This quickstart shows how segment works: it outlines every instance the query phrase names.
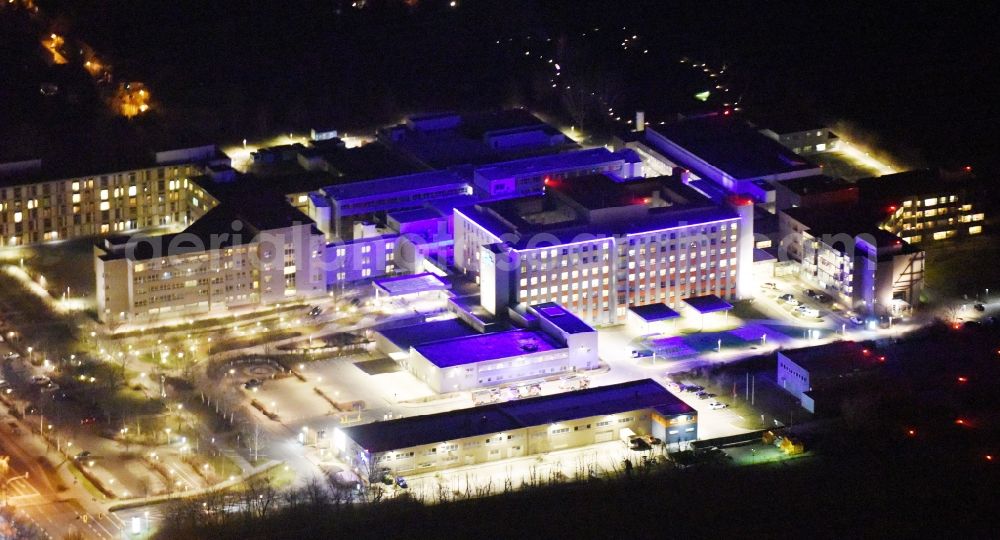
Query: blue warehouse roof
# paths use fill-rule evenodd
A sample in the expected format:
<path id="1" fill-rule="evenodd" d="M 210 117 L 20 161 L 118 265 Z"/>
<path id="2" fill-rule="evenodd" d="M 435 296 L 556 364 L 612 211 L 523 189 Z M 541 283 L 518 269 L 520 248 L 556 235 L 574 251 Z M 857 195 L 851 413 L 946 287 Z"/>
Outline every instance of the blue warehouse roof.
<path id="1" fill-rule="evenodd" d="M 349 427 L 343 430 L 347 437 L 371 453 L 376 453 L 523 428 L 596 416 L 602 416 L 648 408 L 666 416 L 693 415 L 696 411 L 650 378 L 606 386 L 471 408 Z"/>

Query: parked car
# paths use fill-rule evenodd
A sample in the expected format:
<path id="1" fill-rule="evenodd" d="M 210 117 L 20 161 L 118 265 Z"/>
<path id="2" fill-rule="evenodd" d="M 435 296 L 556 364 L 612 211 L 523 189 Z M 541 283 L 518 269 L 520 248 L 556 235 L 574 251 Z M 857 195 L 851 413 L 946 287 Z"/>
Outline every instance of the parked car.
<path id="1" fill-rule="evenodd" d="M 821 303 L 825 303 L 824 304 L 832 302 L 833 298 L 829 295 L 824 293 L 821 293 L 816 296 L 816 300 Z"/>
<path id="2" fill-rule="evenodd" d="M 320 307 L 316 306 L 309 311 L 309 315 L 312 317 L 316 317 L 322 313 L 322 309 Z"/>
<path id="3" fill-rule="evenodd" d="M 771 282 L 766 282 L 761 285 L 762 288 L 766 289 L 775 290 L 777 289 L 777 285 L 775 283 Z"/>
<path id="4" fill-rule="evenodd" d="M 15 352 L 9 352 L 4 355 L 4 359 L 16 359 L 21 358 L 19 354 Z"/>
<path id="5" fill-rule="evenodd" d="M 89 451 L 85 450 L 77 454 L 75 457 L 76 460 L 82 460 L 90 457 L 93 454 Z"/>
<path id="6" fill-rule="evenodd" d="M 395 480 L 396 484 L 399 488 L 406 489 L 408 488 L 408 484 L 404 477 L 398 476 Z"/>
<path id="7" fill-rule="evenodd" d="M 856 315 L 852 315 L 849 317 L 849 321 L 853 324 L 857 326 L 862 326 L 865 324 L 863 319 L 862 319 Z"/>
<path id="8" fill-rule="evenodd" d="M 819 317 L 820 314 L 818 309 L 812 308 L 808 306 L 802 305 L 796 308 L 796 311 L 802 315 L 808 317 Z"/>
<path id="9" fill-rule="evenodd" d="M 791 294 L 784 294 L 778 298 L 783 301 L 792 306 L 797 306 L 800 302 Z"/>
<path id="10" fill-rule="evenodd" d="M 263 384 L 261 380 L 255 378 L 251 378 L 244 384 L 244 388 L 248 390 L 253 390 L 259 388 Z"/>
<path id="11" fill-rule="evenodd" d="M 811 298 L 817 298 L 820 293 L 811 289 L 804 290 L 806 295 Z"/>
<path id="12" fill-rule="evenodd" d="M 42 375 L 31 376 L 31 383 L 38 386 L 45 386 L 49 385 L 51 381 L 49 377 Z"/>
<path id="13" fill-rule="evenodd" d="M 716 401 L 713 401 L 708 404 L 711 410 L 719 410 L 723 409 L 728 408 L 727 404 Z"/>
<path id="14" fill-rule="evenodd" d="M 977 303 L 973 306 L 976 311 L 983 312 L 985 311 L 985 305 L 981 303 Z"/>
<path id="15" fill-rule="evenodd" d="M 654 354 L 652 350 L 646 349 L 635 349 L 637 350 L 632 350 L 631 354 L 632 358 L 637 358 L 650 357 Z"/>

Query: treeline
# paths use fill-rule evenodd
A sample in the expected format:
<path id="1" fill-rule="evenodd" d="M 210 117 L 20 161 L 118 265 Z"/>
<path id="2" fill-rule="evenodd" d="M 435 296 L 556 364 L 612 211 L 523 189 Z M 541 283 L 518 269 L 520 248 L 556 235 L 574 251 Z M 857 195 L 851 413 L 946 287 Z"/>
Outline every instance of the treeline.
<path id="1" fill-rule="evenodd" d="M 493 495 L 482 497 L 449 497 L 429 505 L 412 497 L 368 498 L 362 503 L 349 503 L 349 493 L 316 481 L 298 489 L 278 494 L 261 483 L 227 499 L 188 501 L 169 508 L 158 538 L 269 539 L 348 538 L 659 538 L 696 534 L 748 537 L 780 537 L 839 538 L 863 536 L 885 538 L 920 537 L 938 533 L 988 537 L 997 527 L 996 468 L 987 463 L 960 463 L 892 451 L 868 452 L 861 446 L 853 452 L 833 458 L 802 459 L 784 464 L 740 468 L 715 466 L 684 470 L 655 466 L 619 471 L 611 476 L 575 481 L 545 481 L 521 490 L 505 489 L 502 480 Z"/>

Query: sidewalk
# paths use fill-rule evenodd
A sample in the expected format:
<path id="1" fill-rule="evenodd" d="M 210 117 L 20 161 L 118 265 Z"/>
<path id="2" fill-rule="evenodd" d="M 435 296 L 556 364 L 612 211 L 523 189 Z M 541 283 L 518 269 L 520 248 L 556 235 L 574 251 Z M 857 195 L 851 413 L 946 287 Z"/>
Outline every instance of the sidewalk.
<path id="1" fill-rule="evenodd" d="M 282 464 L 281 461 L 273 460 L 244 472 L 242 476 L 237 476 L 210 487 L 150 497 L 136 498 L 110 505 L 107 511 L 112 512 L 126 509 L 151 505 L 177 499 L 193 497 L 218 490 L 227 489 L 237 485 L 247 479 L 270 470 Z"/>

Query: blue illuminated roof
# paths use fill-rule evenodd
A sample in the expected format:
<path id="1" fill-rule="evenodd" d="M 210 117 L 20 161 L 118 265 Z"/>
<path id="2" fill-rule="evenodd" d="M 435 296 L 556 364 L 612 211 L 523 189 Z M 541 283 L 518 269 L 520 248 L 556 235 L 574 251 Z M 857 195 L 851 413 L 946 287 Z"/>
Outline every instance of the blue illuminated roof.
<path id="1" fill-rule="evenodd" d="M 663 303 L 655 303 L 642 306 L 633 306 L 628 309 L 647 322 L 654 322 L 672 319 L 680 316 L 680 314 Z"/>
<path id="2" fill-rule="evenodd" d="M 729 303 L 715 295 L 711 294 L 702 296 L 690 297 L 683 301 L 702 314 L 728 310 L 732 308 L 732 304 Z"/>
<path id="3" fill-rule="evenodd" d="M 567 334 L 571 334 L 593 332 L 594 329 L 559 304 L 554 302 L 548 302 L 531 306 L 531 310 Z"/>
<path id="4" fill-rule="evenodd" d="M 480 334 L 458 318 L 445 320 L 428 322 L 419 324 L 387 329 L 382 329 L 378 331 L 384 338 L 401 349 L 408 351 L 412 347 L 422 344 Z"/>
<path id="5" fill-rule="evenodd" d="M 653 409 L 666 416 L 695 415 L 696 411 L 651 379 L 646 379 L 546 396 L 433 414 L 354 426 L 342 429 L 347 437 L 371 453 L 383 452 L 423 445 L 590 417 L 611 415 L 641 409 Z"/>
<path id="6" fill-rule="evenodd" d="M 412 210 L 397 211 L 389 213 L 388 217 L 401 224 L 442 218 L 441 214 L 438 210 L 431 208 L 425 207 Z"/>
<path id="7" fill-rule="evenodd" d="M 501 332 L 475 335 L 422 344 L 415 347 L 415 350 L 439 368 L 444 368 L 512 357 L 565 348 L 543 332 L 531 330 L 512 330 Z"/>

